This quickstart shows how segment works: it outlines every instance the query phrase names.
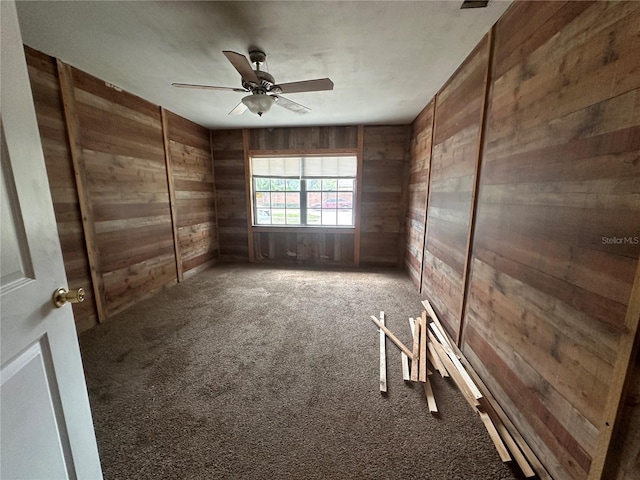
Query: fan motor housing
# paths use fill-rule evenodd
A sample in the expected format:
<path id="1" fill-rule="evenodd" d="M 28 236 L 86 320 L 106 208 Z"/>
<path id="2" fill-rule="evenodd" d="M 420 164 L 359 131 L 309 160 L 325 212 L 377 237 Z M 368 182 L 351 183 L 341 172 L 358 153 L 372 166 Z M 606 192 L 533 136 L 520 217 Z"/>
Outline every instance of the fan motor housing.
<path id="1" fill-rule="evenodd" d="M 252 91 L 257 89 L 262 90 L 269 91 L 275 84 L 275 80 L 273 76 L 267 72 L 260 70 L 254 70 L 255 74 L 262 83 L 257 87 L 251 85 L 244 81 L 242 81 L 242 86 L 248 90 Z"/>

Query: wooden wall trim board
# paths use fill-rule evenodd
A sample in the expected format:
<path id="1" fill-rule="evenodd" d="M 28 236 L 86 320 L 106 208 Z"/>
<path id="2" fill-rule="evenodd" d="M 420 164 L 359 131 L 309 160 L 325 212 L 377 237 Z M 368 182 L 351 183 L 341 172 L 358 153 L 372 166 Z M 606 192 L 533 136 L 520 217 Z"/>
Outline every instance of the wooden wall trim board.
<path id="1" fill-rule="evenodd" d="M 249 147 L 250 142 L 248 129 L 243 129 L 242 132 L 244 159 L 244 167 L 246 191 L 246 201 L 247 223 L 248 258 L 250 263 L 253 263 L 255 254 L 254 249 L 254 237 L 252 232 L 253 222 L 252 199 L 252 188 L 251 165 Z"/>
<path id="2" fill-rule="evenodd" d="M 84 163 L 83 150 L 80 135 L 80 128 L 76 111 L 74 88 L 71 67 L 58 59 L 57 64 L 59 79 L 70 149 L 75 175 L 76 185 L 89 264 L 94 291 L 97 313 L 99 322 L 103 322 L 107 317 L 105 294 L 100 263 L 100 256 L 95 241 L 95 235 L 93 211 L 87 187 L 86 169 Z"/>
<path id="3" fill-rule="evenodd" d="M 420 272 L 419 293 L 422 294 L 423 286 L 423 281 L 424 267 L 423 263 L 424 259 L 424 252 L 426 244 L 428 224 L 427 226 L 429 203 L 431 170 L 433 150 L 433 142 L 434 138 L 437 103 L 438 94 L 436 93 L 431 101 L 433 104 L 433 110 L 431 126 L 431 139 L 430 143 L 429 166 L 426 182 L 426 186 L 427 190 L 426 195 L 426 201 L 423 224 L 424 226 L 423 232 L 422 255 L 420 266 Z"/>
<path id="4" fill-rule="evenodd" d="M 161 116 L 166 170 L 172 228 L 177 272 L 177 278 L 178 282 L 182 282 L 184 277 L 181 253 L 179 243 L 177 220 L 176 211 L 176 202 L 173 175 L 170 149 L 169 138 L 169 126 L 167 120 L 167 115 L 164 108 L 160 106 Z"/>
<path id="5" fill-rule="evenodd" d="M 454 75 L 437 94 L 435 107 L 431 165 L 429 176 L 429 192 L 423 256 L 422 295 L 429 298 L 449 335 L 457 342 L 460 336 L 461 317 L 460 312 L 465 290 L 465 266 L 469 250 L 469 230 L 471 225 L 478 158 L 478 143 L 482 129 L 483 107 L 485 99 L 490 39 L 487 33 L 463 62 Z"/>
<path id="6" fill-rule="evenodd" d="M 361 229 L 362 205 L 362 196 L 363 190 L 362 177 L 363 163 L 364 141 L 364 126 L 360 125 L 359 124 L 357 132 L 357 149 L 356 153 L 357 157 L 356 202 L 356 214 L 354 234 L 354 264 L 357 268 L 360 264 Z"/>
<path id="7" fill-rule="evenodd" d="M 493 67 L 494 39 L 495 26 L 493 26 L 488 34 L 488 58 L 485 71 L 483 100 L 481 108 L 480 119 L 480 128 L 477 141 L 476 158 L 473 187 L 472 186 L 469 219 L 469 231 L 467 237 L 467 249 L 464 266 L 462 282 L 463 293 L 459 311 L 459 318 L 460 324 L 455 341 L 456 345 L 460 348 L 464 332 L 464 320 L 469 288 L 468 281 L 472 262 L 471 262 L 476 219 L 478 187 L 479 188 L 482 163 L 482 157 L 484 145 L 484 141 L 488 127 L 487 123 L 486 112 L 489 100 L 491 81 L 491 74 Z"/>
<path id="8" fill-rule="evenodd" d="M 638 258 L 635 276 L 625 319 L 625 326 L 626 332 L 622 337 L 618 346 L 618 355 L 614 367 L 605 408 L 600 427 L 600 438 L 591 465 L 589 480 L 599 480 L 602 476 L 610 447 L 613 433 L 616 427 L 622 411 L 626 383 L 633 365 L 633 354 L 638 345 L 638 335 L 640 319 L 640 258 Z"/>
<path id="9" fill-rule="evenodd" d="M 218 247 L 218 257 L 220 257 L 220 231 L 218 223 L 218 200 L 216 184 L 215 179 L 215 160 L 214 155 L 213 132 L 209 129 L 209 138 L 211 159 L 212 163 L 211 168 L 211 173 L 214 177 L 213 189 L 214 201 L 214 211 L 216 222 L 216 244 Z"/>
<path id="10" fill-rule="evenodd" d="M 435 133 L 437 126 L 438 100 L 438 94 L 437 92 L 433 99 L 434 104 L 434 108 L 432 124 L 431 145 L 430 168 L 429 168 L 427 201 L 425 209 L 424 223 L 425 227 L 424 228 L 423 251 L 421 268 L 420 285 L 419 291 L 424 298 L 426 294 L 424 287 L 425 285 L 424 271 L 425 273 L 425 256 L 427 249 L 427 242 L 430 222 L 428 220 L 432 192 L 431 183 L 433 164 L 433 150 L 435 139 Z"/>

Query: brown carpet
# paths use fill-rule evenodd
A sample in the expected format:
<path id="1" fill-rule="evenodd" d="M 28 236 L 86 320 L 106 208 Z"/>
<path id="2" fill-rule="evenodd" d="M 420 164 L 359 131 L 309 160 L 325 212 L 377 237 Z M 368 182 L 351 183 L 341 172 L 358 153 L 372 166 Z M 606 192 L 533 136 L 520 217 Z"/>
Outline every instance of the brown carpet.
<path id="1" fill-rule="evenodd" d="M 502 464 L 480 420 L 449 381 L 431 375 L 441 415 L 437 418 L 430 415 L 420 386 L 411 387 L 403 383 L 399 351 L 387 340 L 388 395 L 379 393 L 379 336 L 369 317 L 384 309 L 389 327 L 407 344 L 411 344 L 408 317 L 421 313 L 420 297 L 404 272 L 398 270 L 320 271 L 223 263 L 157 295 L 81 335 L 81 347 L 105 479 L 480 479 L 484 480 L 521 478 L 509 466 Z"/>

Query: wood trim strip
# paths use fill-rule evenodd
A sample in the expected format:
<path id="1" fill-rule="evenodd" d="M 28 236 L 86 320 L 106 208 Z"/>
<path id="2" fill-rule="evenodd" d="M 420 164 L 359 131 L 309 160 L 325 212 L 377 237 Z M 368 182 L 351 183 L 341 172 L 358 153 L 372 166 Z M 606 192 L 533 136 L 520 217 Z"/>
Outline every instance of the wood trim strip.
<path id="1" fill-rule="evenodd" d="M 373 316 L 370 317 L 374 323 L 379 328 L 384 331 L 388 338 L 403 352 L 407 355 L 407 357 L 413 361 L 413 354 L 386 326 L 381 324 L 377 317 Z"/>
<path id="2" fill-rule="evenodd" d="M 173 176 L 169 138 L 169 129 L 166 111 L 163 107 L 160 107 L 164 150 L 167 181 L 169 197 L 171 220 L 173 237 L 177 278 L 178 282 L 182 282 L 184 278 L 182 259 L 179 242 L 177 223 L 176 203 Z"/>
<path id="3" fill-rule="evenodd" d="M 617 425 L 621 415 L 630 367 L 633 363 L 634 348 L 638 348 L 638 328 L 640 321 L 640 257 L 637 264 L 633 285 L 628 304 L 625 320 L 625 332 L 622 336 L 617 348 L 618 356 L 616 360 L 611 378 L 609 393 L 602 418 L 602 425 L 599 425 L 600 436 L 590 468 L 588 480 L 594 480 L 602 478 L 606 460 L 608 455 L 614 429 Z"/>
<path id="4" fill-rule="evenodd" d="M 478 192 L 480 181 L 481 168 L 485 138 L 488 130 L 487 113 L 492 76 L 495 43 L 494 39 L 495 33 L 495 24 L 489 32 L 487 40 L 488 56 L 484 79 L 484 92 L 480 115 L 480 127 L 478 135 L 476 153 L 476 159 L 474 173 L 474 180 L 472 191 L 470 204 L 469 227 L 467 238 L 467 249 L 463 271 L 462 286 L 462 293 L 460 307 L 458 313 L 459 324 L 455 340 L 457 346 L 461 348 L 463 335 L 465 311 L 470 289 L 468 283 L 472 261 L 471 261 L 475 231 L 478 197 Z"/>
<path id="5" fill-rule="evenodd" d="M 381 393 L 387 393 L 387 377 L 386 354 L 386 336 L 384 331 L 380 328 L 379 333 L 380 361 L 380 389 Z M 380 321 L 382 325 L 385 325 L 385 316 L 383 310 L 380 313 Z"/>
<path id="6" fill-rule="evenodd" d="M 255 233 L 300 233 L 323 234 L 339 234 L 352 235 L 355 233 L 353 227 L 326 227 L 304 226 L 289 226 L 283 225 L 281 226 L 252 226 L 252 231 Z"/>
<path id="7" fill-rule="evenodd" d="M 333 155 L 345 155 L 349 154 L 356 155 L 358 152 L 358 148 L 342 148 L 328 149 L 324 148 L 314 149 L 296 149 L 270 150 L 250 149 L 247 144 L 247 151 L 249 156 L 276 156 L 280 157 L 308 155 L 312 156 Z"/>
<path id="8" fill-rule="evenodd" d="M 425 250 L 427 243 L 427 230 L 428 212 L 430 201 L 430 193 L 431 195 L 430 182 L 432 169 L 433 149 L 433 144 L 435 136 L 435 129 L 436 125 L 435 121 L 436 115 L 436 110 L 437 94 L 433 96 L 431 135 L 429 159 L 429 168 L 426 181 L 426 200 L 423 225 L 423 237 L 422 254 L 420 268 L 420 279 L 418 291 L 422 295 Z"/>
<path id="9" fill-rule="evenodd" d="M 254 253 L 253 223 L 251 192 L 252 191 L 251 184 L 250 158 L 249 141 L 249 129 L 243 129 L 242 132 L 243 144 L 244 160 L 246 205 L 247 225 L 248 261 L 254 264 L 255 251 Z"/>
<path id="10" fill-rule="evenodd" d="M 93 210 L 87 187 L 88 183 L 85 166 L 81 138 L 80 127 L 76 110 L 72 68 L 60 60 L 56 58 L 64 114 L 67 127 L 68 139 L 73 166 L 86 248 L 97 312 L 98 322 L 102 323 L 108 316 L 99 253 L 96 242 L 96 236 L 94 226 Z"/>
<path id="11" fill-rule="evenodd" d="M 214 148 L 213 131 L 209 129 L 209 136 L 210 146 L 213 181 L 214 207 L 214 211 L 215 217 L 217 254 L 216 258 L 219 259 L 221 255 L 220 248 L 220 232 L 218 218 L 218 207 L 217 194 L 216 181 L 214 161 Z"/>
<path id="12" fill-rule="evenodd" d="M 359 124 L 357 134 L 357 166 L 356 189 L 356 212 L 354 236 L 354 263 L 355 267 L 359 267 L 360 263 L 361 227 L 362 207 L 362 195 L 363 189 L 362 180 L 364 141 L 364 126 Z"/>

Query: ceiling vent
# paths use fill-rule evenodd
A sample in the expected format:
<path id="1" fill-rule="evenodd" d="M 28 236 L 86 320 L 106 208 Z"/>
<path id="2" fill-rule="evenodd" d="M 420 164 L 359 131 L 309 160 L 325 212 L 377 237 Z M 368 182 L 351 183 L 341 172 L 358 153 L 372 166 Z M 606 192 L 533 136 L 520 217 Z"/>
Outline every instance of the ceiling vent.
<path id="1" fill-rule="evenodd" d="M 479 8 L 484 8 L 488 6 L 489 0 L 463 0 L 463 2 L 460 9 Z"/>

